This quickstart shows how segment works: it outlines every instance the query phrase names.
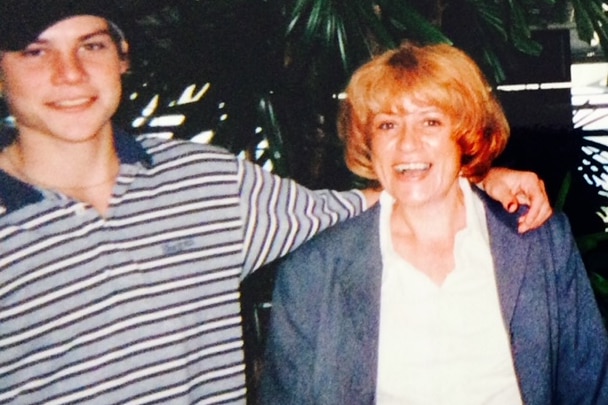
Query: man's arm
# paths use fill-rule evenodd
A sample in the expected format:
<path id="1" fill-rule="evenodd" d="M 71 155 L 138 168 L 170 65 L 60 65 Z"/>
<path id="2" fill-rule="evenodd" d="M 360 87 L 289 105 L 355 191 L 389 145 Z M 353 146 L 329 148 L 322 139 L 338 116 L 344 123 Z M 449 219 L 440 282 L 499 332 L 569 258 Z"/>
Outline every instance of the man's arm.
<path id="1" fill-rule="evenodd" d="M 244 272 L 243 277 L 258 268 L 286 254 L 322 230 L 343 220 L 357 215 L 364 209 L 374 204 L 378 197 L 379 190 L 366 190 L 362 193 L 353 191 L 341 193 L 329 190 L 311 191 L 289 179 L 283 179 L 250 162 L 240 160 L 239 167 L 241 209 L 245 224 L 244 247 Z M 519 230 L 522 232 L 540 226 L 552 213 L 542 181 L 532 172 L 522 172 L 499 168 L 491 170 L 481 184 L 491 197 L 498 200 L 508 211 L 515 211 L 520 204 L 530 205 L 530 209 L 520 220 Z"/>
<path id="2" fill-rule="evenodd" d="M 529 207 L 528 211 L 519 218 L 518 232 L 522 233 L 540 226 L 550 217 L 553 212 L 546 192 L 543 180 L 538 177 L 535 173 L 526 171 L 518 171 L 505 168 L 492 168 L 486 176 L 478 185 L 485 190 L 488 195 L 501 203 L 506 210 L 510 212 L 515 212 L 521 205 L 525 205 Z"/>
<path id="3" fill-rule="evenodd" d="M 238 161 L 240 187 L 239 191 L 241 215 L 244 222 L 243 250 L 244 258 L 244 268 L 243 277 L 262 266 L 288 253 L 319 232 L 330 226 L 360 213 L 367 206 L 362 193 L 358 191 L 339 192 L 330 190 L 310 190 L 289 179 L 281 178 L 248 161 Z"/>
<path id="4" fill-rule="evenodd" d="M 552 211 L 545 188 L 544 183 L 535 173 L 527 171 L 518 171 L 505 168 L 491 168 L 488 174 L 478 185 L 491 197 L 500 202 L 507 211 L 512 212 L 517 211 L 521 204 L 529 207 L 526 213 L 520 217 L 518 231 L 522 233 L 540 226 L 551 216 Z M 378 200 L 380 190 L 370 188 L 363 190 L 369 208 Z"/>

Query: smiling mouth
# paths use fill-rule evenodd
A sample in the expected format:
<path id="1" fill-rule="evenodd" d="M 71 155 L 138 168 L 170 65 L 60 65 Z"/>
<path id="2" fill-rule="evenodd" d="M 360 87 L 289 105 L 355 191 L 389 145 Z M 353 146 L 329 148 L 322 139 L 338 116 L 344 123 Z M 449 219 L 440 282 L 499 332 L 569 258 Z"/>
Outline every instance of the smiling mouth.
<path id="1" fill-rule="evenodd" d="M 63 100 L 51 103 L 52 106 L 56 108 L 76 108 L 85 106 L 89 105 L 92 101 L 93 99 L 89 97 L 82 97 L 84 98 L 71 99 L 67 100 Z"/>
<path id="2" fill-rule="evenodd" d="M 397 172 L 401 174 L 410 173 L 416 173 L 423 172 L 429 169 L 430 169 L 431 165 L 430 163 L 422 163 L 417 162 L 415 163 L 411 163 L 395 165 L 394 168 Z"/>

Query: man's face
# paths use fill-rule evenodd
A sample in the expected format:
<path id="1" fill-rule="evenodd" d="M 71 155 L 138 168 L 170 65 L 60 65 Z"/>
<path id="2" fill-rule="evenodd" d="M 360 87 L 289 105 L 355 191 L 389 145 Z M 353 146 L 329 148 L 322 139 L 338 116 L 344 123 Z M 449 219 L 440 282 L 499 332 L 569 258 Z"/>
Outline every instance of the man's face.
<path id="1" fill-rule="evenodd" d="M 111 134 L 111 118 L 118 107 L 121 95 L 121 76 L 128 67 L 128 62 L 119 56 L 119 51 L 109 32 L 107 20 L 93 16 L 76 16 L 58 22 L 41 33 L 38 38 L 23 50 L 2 53 L 0 60 L 0 72 L 3 90 L 11 112 L 17 121 L 20 137 L 48 137 L 69 142 L 80 142 L 104 133 Z M 121 49 L 126 52 L 126 42 Z"/>

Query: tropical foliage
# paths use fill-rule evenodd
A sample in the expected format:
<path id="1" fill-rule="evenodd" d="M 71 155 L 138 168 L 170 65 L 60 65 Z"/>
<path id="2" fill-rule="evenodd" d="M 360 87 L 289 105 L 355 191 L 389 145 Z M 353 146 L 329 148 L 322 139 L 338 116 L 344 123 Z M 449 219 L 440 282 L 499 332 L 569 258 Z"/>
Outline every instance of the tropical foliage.
<path id="1" fill-rule="evenodd" d="M 312 186 L 338 186 L 349 179 L 341 167 L 341 154 L 334 134 L 335 96 L 344 86 L 351 72 L 374 53 L 396 46 L 404 38 L 425 42 L 452 42 L 472 54 L 496 82 L 504 81 L 512 53 L 538 54 L 540 46 L 530 38 L 530 27 L 575 20 L 580 37 L 588 42 L 595 34 L 606 44 L 605 19 L 601 1 L 519 0 L 506 1 L 490 0 L 387 0 L 379 1 L 357 0 L 342 1 L 330 0 L 247 1 L 241 0 L 181 0 L 170 2 L 154 0 L 124 1 L 125 12 L 137 22 L 128 30 L 133 43 L 133 72 L 127 83 L 127 102 L 119 118 L 119 122 L 131 124 L 137 116 L 137 125 L 142 131 L 159 130 L 158 117 L 183 116 L 184 121 L 170 129 L 178 136 L 190 138 L 204 130 L 213 130 L 213 142 L 261 160 L 271 159 L 278 173 L 291 175 Z M 269 142 L 266 153 L 256 157 L 255 148 L 263 138 Z M 339 174 L 332 180 L 327 178 L 327 171 Z"/>
<path id="2" fill-rule="evenodd" d="M 137 123 L 135 129 L 143 132 L 171 130 L 178 137 L 190 138 L 206 130 L 214 131 L 211 142 L 225 146 L 237 153 L 244 151 L 248 157 L 263 162 L 270 160 L 278 173 L 291 176 L 313 187 L 347 187 L 353 180 L 342 165 L 341 150 L 334 131 L 337 96 L 353 70 L 373 54 L 397 45 L 405 38 L 422 42 L 451 42 L 469 52 L 498 84 L 506 79 L 515 54 L 538 55 L 541 46 L 531 38 L 530 27 L 575 22 L 580 37 L 588 42 L 596 35 L 604 48 L 608 48 L 607 22 L 602 1 L 594 0 L 436 0 L 348 0 L 263 0 L 178 0 L 171 2 L 155 0 L 124 1 L 125 12 L 136 21 L 129 29 L 133 44 L 133 70 L 126 83 L 126 104 L 117 120 L 123 124 Z M 258 150 L 261 141 L 266 141 L 264 149 Z M 158 118 L 166 117 L 165 125 Z"/>

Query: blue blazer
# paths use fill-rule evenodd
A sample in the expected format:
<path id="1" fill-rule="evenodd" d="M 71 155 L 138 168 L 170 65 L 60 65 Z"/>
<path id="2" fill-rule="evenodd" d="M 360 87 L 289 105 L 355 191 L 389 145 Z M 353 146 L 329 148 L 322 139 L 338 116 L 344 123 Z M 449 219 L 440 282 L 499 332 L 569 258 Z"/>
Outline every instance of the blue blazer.
<path id="1" fill-rule="evenodd" d="M 359 216 L 327 230 L 291 254 L 280 267 L 274 292 L 271 324 L 260 390 L 262 404 L 299 405 L 307 404 L 350 405 L 375 403 L 382 266 L 378 234 L 379 210 L 377 205 Z M 517 233 L 517 215 L 508 213 L 497 203 L 480 193 L 485 205 L 503 320 L 509 332 L 512 354 L 521 393 L 525 404 L 608 404 L 608 337 L 565 215 L 556 214 L 542 227 L 522 235 Z"/>

